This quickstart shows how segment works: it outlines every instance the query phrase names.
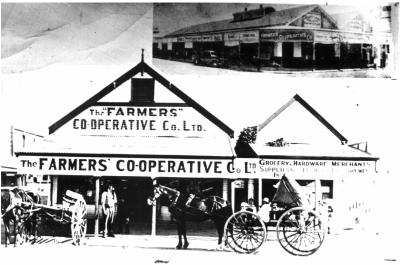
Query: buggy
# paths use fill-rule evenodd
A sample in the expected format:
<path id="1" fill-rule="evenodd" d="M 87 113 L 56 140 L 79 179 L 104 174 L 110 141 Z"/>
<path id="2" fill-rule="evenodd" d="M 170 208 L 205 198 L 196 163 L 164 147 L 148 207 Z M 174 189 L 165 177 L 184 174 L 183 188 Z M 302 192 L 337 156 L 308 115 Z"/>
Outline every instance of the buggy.
<path id="1" fill-rule="evenodd" d="M 280 181 L 276 192 L 272 202 L 282 206 L 284 210 L 280 216 L 276 224 L 276 233 L 277 239 L 282 247 L 291 254 L 301 256 L 305 256 L 313 254 L 319 249 L 323 242 L 325 237 L 325 229 L 321 218 L 318 213 L 314 211 L 305 195 L 300 193 L 301 189 L 297 182 L 283 175 Z M 226 243 L 233 251 L 241 253 L 252 253 L 258 250 L 266 240 L 267 234 L 266 226 L 274 225 L 276 223 L 264 223 L 259 215 L 249 211 L 240 211 L 233 214 L 227 221 L 225 225 L 225 237 Z"/>

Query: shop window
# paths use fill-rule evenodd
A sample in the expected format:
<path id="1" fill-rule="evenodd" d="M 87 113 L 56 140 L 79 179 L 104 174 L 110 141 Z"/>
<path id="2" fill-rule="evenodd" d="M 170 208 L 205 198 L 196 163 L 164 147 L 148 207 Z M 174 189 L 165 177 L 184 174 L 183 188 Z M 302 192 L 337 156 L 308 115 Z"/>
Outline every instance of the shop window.
<path id="1" fill-rule="evenodd" d="M 322 199 L 333 199 L 333 181 L 331 180 L 321 180 L 321 187 Z"/>

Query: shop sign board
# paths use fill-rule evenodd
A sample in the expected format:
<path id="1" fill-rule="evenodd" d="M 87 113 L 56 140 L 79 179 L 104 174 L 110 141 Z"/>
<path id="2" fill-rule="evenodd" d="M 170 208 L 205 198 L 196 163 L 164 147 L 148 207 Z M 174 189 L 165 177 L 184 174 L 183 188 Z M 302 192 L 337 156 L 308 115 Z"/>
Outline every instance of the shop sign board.
<path id="1" fill-rule="evenodd" d="M 273 175 L 286 174 L 294 176 L 324 177 L 329 176 L 339 176 L 341 175 L 346 176 L 350 174 L 354 175 L 371 173 L 375 172 L 375 161 L 365 161 L 319 160 L 311 160 L 303 159 L 299 160 L 293 159 L 235 159 L 235 168 L 241 168 L 243 172 L 251 172 L 255 174 L 266 174 Z"/>
<path id="2" fill-rule="evenodd" d="M 371 35 L 367 34 L 359 33 L 342 32 L 341 34 L 340 32 L 340 40 L 341 42 L 354 43 L 371 43 L 372 40 Z"/>
<path id="3" fill-rule="evenodd" d="M 202 40 L 202 36 L 193 36 L 191 37 L 193 42 L 201 42 Z"/>
<path id="4" fill-rule="evenodd" d="M 237 32 L 235 33 L 225 33 L 224 36 L 224 41 L 226 42 L 239 41 L 239 33 Z"/>
<path id="5" fill-rule="evenodd" d="M 233 183 L 233 185 L 235 188 L 242 189 L 245 187 L 245 181 L 243 180 L 235 180 Z"/>
<path id="6" fill-rule="evenodd" d="M 321 13 L 309 13 L 303 16 L 303 26 L 307 28 L 320 28 L 322 27 L 321 22 Z"/>
<path id="7" fill-rule="evenodd" d="M 242 32 L 239 34 L 240 42 L 245 43 L 258 43 L 259 41 L 259 32 L 257 31 L 248 31 L 246 32 Z"/>
<path id="8" fill-rule="evenodd" d="M 57 175 L 96 175 L 119 176 L 166 177 L 197 177 L 205 178 L 228 177 L 235 174 L 234 162 L 230 159 L 189 159 L 149 158 L 104 157 L 76 157 L 54 156 L 19 156 L 19 172 L 29 174 L 35 173 Z"/>
<path id="9" fill-rule="evenodd" d="M 340 42 L 340 37 L 338 32 L 326 31 L 314 31 L 314 41 L 317 43 L 331 44 Z"/>
<path id="10" fill-rule="evenodd" d="M 224 46 L 231 47 L 237 46 L 239 45 L 239 41 L 238 40 L 236 41 L 224 41 Z"/>
<path id="11" fill-rule="evenodd" d="M 169 106 L 93 106 L 84 111 L 67 123 L 60 129 L 59 133 L 65 133 L 69 135 L 92 135 L 115 136 L 155 136 L 166 137 L 170 136 L 179 137 L 212 137 L 222 132 L 214 124 L 191 107 L 183 105 Z"/>
<path id="12" fill-rule="evenodd" d="M 184 48 L 191 49 L 193 48 L 193 42 L 185 42 L 184 47 Z"/>
<path id="13" fill-rule="evenodd" d="M 314 38 L 313 39 L 313 34 L 311 30 L 282 30 L 276 29 L 278 30 L 262 30 L 260 33 L 260 37 L 261 41 L 283 42 L 295 42 L 299 41 L 304 42 L 312 42 Z"/>
<path id="14" fill-rule="evenodd" d="M 202 42 L 212 42 L 213 40 L 213 39 L 212 35 L 202 35 Z"/>
<path id="15" fill-rule="evenodd" d="M 213 41 L 218 41 L 218 42 L 223 40 L 222 35 L 223 34 L 214 34 L 213 36 L 212 34 Z"/>
<path id="16" fill-rule="evenodd" d="M 214 178 L 218 177 L 227 178 L 278 178 L 284 174 L 291 176 L 294 178 L 311 179 L 319 178 L 324 179 L 337 177 L 354 176 L 375 173 L 375 161 L 369 161 L 314 160 L 278 159 L 244 159 L 238 158 L 234 159 L 168 158 L 145 158 L 124 156 L 118 157 L 114 155 L 108 158 L 106 154 L 104 157 L 92 156 L 81 156 L 77 155 L 67 156 L 60 155 L 44 156 L 19 155 L 18 170 L 20 174 L 76 175 L 96 175 L 121 176 L 166 177 L 179 177 Z"/>

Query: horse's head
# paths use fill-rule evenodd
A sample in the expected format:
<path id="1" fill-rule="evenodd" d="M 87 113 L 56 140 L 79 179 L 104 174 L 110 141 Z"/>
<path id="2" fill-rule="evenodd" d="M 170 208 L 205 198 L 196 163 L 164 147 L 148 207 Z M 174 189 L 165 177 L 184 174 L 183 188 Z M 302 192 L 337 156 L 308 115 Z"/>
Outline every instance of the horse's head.
<path id="1" fill-rule="evenodd" d="M 179 196 L 179 191 L 169 188 L 165 186 L 159 185 L 155 185 L 153 191 L 153 196 L 149 197 L 148 197 L 147 201 L 148 205 L 155 205 L 156 200 L 160 197 L 162 196 L 166 196 L 168 200 L 169 200 L 172 202 L 176 201 Z"/>

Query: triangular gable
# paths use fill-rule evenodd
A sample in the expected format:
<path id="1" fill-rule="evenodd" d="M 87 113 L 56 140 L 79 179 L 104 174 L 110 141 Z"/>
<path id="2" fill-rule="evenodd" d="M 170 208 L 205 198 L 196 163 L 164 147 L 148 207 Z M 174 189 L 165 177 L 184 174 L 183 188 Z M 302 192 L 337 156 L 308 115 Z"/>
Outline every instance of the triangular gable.
<path id="1" fill-rule="evenodd" d="M 295 26 L 309 28 L 319 28 L 338 29 L 338 26 L 335 20 L 324 10 L 319 6 L 316 5 L 312 10 L 308 10 L 305 12 L 300 14 L 299 16 L 292 20 L 287 23 L 286 26 Z"/>
<path id="2" fill-rule="evenodd" d="M 296 101 L 302 106 L 309 112 L 320 122 L 333 134 L 340 140 L 342 144 L 345 144 L 349 141 L 339 132 L 326 120 L 314 109 L 303 99 L 298 95 L 296 93 L 296 95 L 274 113 L 266 120 L 257 127 L 257 131 L 261 131 L 263 129 L 278 116 L 291 105 Z"/>
<path id="3" fill-rule="evenodd" d="M 145 73 L 153 78 L 183 101 L 189 106 L 193 108 L 202 115 L 214 124 L 231 138 L 233 139 L 234 131 L 220 120 L 191 98 L 149 66 L 144 61 L 142 56 L 141 62 L 108 85 L 96 94 L 49 127 L 49 134 L 53 133 L 75 117 L 90 107 L 96 104 L 104 97 L 131 78 L 139 73 Z"/>

